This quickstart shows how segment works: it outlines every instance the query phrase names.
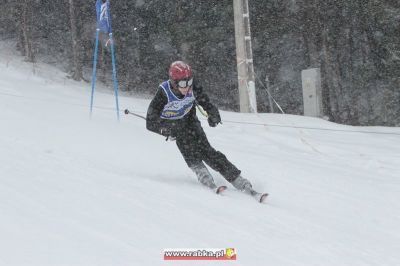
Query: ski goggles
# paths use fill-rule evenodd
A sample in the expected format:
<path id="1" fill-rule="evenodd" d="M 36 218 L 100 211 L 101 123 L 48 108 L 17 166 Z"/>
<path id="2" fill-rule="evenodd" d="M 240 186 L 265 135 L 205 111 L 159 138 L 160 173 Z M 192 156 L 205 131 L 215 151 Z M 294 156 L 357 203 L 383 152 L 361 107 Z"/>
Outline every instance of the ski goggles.
<path id="1" fill-rule="evenodd" d="M 181 88 L 184 88 L 192 86 L 193 82 L 193 78 L 189 78 L 191 79 L 186 79 L 178 81 L 176 81 L 177 86 Z"/>

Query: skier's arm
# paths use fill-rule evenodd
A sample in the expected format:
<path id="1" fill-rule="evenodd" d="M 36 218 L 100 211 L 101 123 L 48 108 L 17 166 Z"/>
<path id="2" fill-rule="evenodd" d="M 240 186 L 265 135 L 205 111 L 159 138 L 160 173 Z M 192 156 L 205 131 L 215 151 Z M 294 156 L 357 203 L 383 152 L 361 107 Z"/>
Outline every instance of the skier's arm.
<path id="1" fill-rule="evenodd" d="M 211 127 L 215 127 L 218 123 L 221 123 L 221 118 L 217 107 L 211 103 L 211 102 L 208 96 L 203 90 L 202 86 L 198 83 L 194 82 L 194 88 L 193 90 L 195 94 L 196 102 L 207 112 L 208 116 L 208 122 Z"/>
<path id="2" fill-rule="evenodd" d="M 155 96 L 151 102 L 148 108 L 146 119 L 146 128 L 151 131 L 161 135 L 163 135 L 161 131 L 163 129 L 165 121 L 160 117 L 162 111 L 165 105 L 167 104 L 168 100 L 166 96 L 162 90 L 160 89 L 159 88 Z"/>

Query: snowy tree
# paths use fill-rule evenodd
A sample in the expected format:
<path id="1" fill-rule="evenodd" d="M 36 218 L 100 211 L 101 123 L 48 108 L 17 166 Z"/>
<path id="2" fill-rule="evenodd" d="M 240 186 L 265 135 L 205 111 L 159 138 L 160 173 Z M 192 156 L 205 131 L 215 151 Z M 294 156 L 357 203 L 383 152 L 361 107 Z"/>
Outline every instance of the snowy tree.
<path id="1" fill-rule="evenodd" d="M 308 0 L 278 1 L 249 0 L 258 105 L 258 111 L 265 112 L 271 109 L 263 84 L 267 76 L 270 83 L 271 93 L 287 113 L 303 114 L 301 79 L 301 70 L 312 67 L 321 67 L 323 91 L 324 112 L 334 122 L 358 125 L 400 125 L 399 77 L 400 65 L 400 5 L 398 1 L 358 0 L 352 1 L 338 0 L 334 1 Z M 152 94 L 159 83 L 166 78 L 168 65 L 174 60 L 183 59 L 192 65 L 207 91 L 221 109 L 238 110 L 237 77 L 232 0 L 212 1 L 191 1 L 187 0 L 171 1 L 154 0 L 150 1 L 112 1 L 111 10 L 120 84 L 121 89 L 136 92 Z M 11 1 L 7 0 L 1 12 L 0 31 L 2 38 L 15 38 L 22 53 L 31 62 L 37 55 L 47 62 L 60 65 L 78 81 L 92 66 L 96 18 L 95 17 L 94 1 Z M 111 80 L 108 48 L 102 45 L 100 49 L 99 66 L 99 79 L 107 82 Z"/>
<path id="2" fill-rule="evenodd" d="M 71 32 L 72 42 L 73 64 L 73 73 L 72 77 L 73 79 L 78 81 L 82 79 L 82 67 L 80 51 L 80 40 L 77 27 L 78 27 L 78 23 L 77 18 L 75 13 L 76 13 L 74 5 L 74 0 L 69 0 L 69 12 L 70 16 Z"/>

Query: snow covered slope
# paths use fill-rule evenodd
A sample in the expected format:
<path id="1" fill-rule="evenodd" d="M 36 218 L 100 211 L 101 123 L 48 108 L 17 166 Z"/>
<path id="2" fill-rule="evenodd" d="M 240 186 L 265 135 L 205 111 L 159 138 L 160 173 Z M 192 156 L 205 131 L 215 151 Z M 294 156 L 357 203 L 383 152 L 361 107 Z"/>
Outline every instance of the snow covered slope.
<path id="1" fill-rule="evenodd" d="M 232 189 L 223 196 L 215 195 L 199 185 L 173 143 L 147 131 L 143 119 L 121 114 L 120 124 L 116 120 L 113 94 L 106 92 L 96 92 L 93 119 L 89 119 L 90 84 L 74 82 L 65 78 L 65 74 L 47 65 L 25 63 L 11 50 L 9 42 L 0 45 L 0 265 L 94 265 L 312 265 L 400 265 L 400 128 L 362 128 L 337 125 L 323 120 L 290 115 L 222 113 L 224 124 L 212 129 L 203 123 L 211 143 L 237 165 L 258 190 L 270 192 L 268 204 L 259 204 L 251 198 Z M 163 250 L 167 248 L 229 248 L 237 248 L 237 261 L 225 262 L 169 262 L 163 260 Z M 128 108 L 144 115 L 149 101 L 130 97 L 120 97 L 121 109 Z M 219 174 L 214 172 L 217 184 L 228 184 Z M 363 133 L 359 131 L 388 133 L 390 134 Z M 310 128 L 321 128 L 333 130 L 318 130 Z"/>

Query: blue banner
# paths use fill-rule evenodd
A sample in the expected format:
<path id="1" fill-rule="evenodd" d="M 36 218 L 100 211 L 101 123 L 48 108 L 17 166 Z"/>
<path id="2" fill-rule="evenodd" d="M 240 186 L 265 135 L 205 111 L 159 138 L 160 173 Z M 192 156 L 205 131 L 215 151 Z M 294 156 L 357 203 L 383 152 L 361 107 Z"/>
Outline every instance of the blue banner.
<path id="1" fill-rule="evenodd" d="M 97 22 L 98 27 L 100 31 L 107 33 L 111 33 L 111 24 L 110 9 L 110 5 L 109 0 L 108 0 L 104 3 L 103 4 L 103 0 L 97 0 L 96 4 Z"/>

